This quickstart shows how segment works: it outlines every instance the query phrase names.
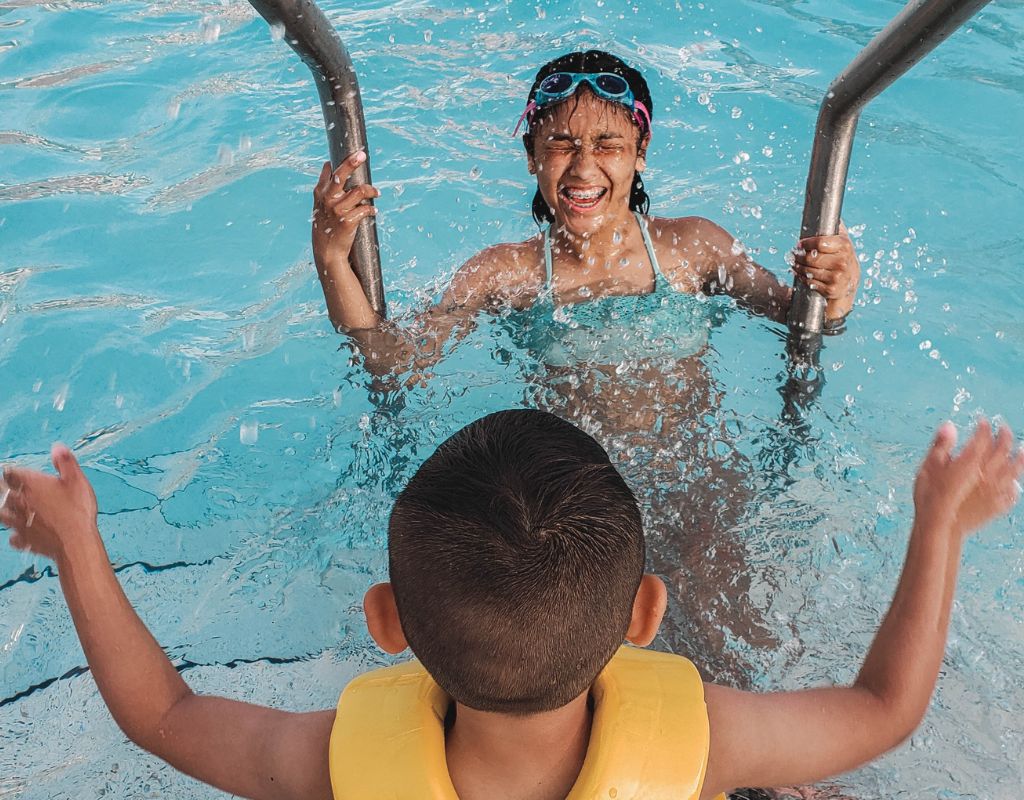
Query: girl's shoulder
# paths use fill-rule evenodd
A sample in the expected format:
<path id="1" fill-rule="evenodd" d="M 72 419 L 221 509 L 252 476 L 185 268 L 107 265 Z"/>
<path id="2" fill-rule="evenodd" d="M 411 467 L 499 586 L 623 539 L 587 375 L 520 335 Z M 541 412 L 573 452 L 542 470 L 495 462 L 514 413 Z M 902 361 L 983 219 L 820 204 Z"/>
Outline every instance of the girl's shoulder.
<path id="1" fill-rule="evenodd" d="M 725 231 L 714 222 L 705 217 L 695 216 L 665 217 L 647 216 L 647 225 L 652 238 L 656 243 L 659 239 L 670 240 L 673 246 L 686 247 L 696 244 L 702 244 L 701 240 L 709 236 L 716 238 Z"/>
<path id="2" fill-rule="evenodd" d="M 676 290 L 691 293 L 701 291 L 710 267 L 719 261 L 716 257 L 727 234 L 711 220 L 697 216 L 673 217 L 660 217 L 648 216 L 647 228 L 663 274 Z"/>
<path id="3" fill-rule="evenodd" d="M 521 300 L 531 302 L 543 288 L 545 277 L 543 245 L 543 236 L 539 233 L 525 241 L 496 244 L 475 254 L 456 273 L 453 284 L 457 294 L 475 295 L 495 303 L 516 303 Z"/>

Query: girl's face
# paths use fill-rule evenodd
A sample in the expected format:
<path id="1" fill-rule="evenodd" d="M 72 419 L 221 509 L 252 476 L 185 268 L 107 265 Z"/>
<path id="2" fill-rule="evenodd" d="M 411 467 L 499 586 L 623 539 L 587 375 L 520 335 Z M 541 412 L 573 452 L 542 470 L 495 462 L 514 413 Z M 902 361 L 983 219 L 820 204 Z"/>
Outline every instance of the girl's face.
<path id="1" fill-rule="evenodd" d="M 625 108 L 585 91 L 553 107 L 542 119 L 533 135 L 533 152 L 528 155 L 529 171 L 536 175 L 541 196 L 553 211 L 557 225 L 579 236 L 589 236 L 608 224 L 614 224 L 630 214 L 628 204 L 634 173 L 644 170 L 647 138 L 638 144 L 638 131 Z"/>

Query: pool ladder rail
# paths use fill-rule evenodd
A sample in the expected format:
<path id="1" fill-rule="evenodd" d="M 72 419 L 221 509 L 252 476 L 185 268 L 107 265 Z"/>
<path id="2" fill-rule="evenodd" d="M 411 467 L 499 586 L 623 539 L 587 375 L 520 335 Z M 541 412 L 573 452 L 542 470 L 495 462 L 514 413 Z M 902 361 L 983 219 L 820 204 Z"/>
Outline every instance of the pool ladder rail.
<path id="1" fill-rule="evenodd" d="M 860 113 L 864 106 L 966 22 L 991 0 L 912 0 L 850 63 L 830 84 L 820 107 L 813 141 L 800 236 L 832 235 L 838 232 L 852 145 Z M 788 316 L 788 379 L 780 391 L 784 400 L 784 418 L 797 419 L 819 394 L 824 382 L 819 360 L 826 302 L 824 297 L 797 280 Z"/>
<path id="2" fill-rule="evenodd" d="M 968 20 L 991 0 L 911 0 L 832 82 L 821 104 L 814 135 L 800 236 L 834 235 L 838 230 L 853 139 L 862 108 Z M 336 166 L 348 155 L 360 149 L 368 151 L 363 109 L 356 73 L 344 44 L 314 0 L 250 0 L 251 5 L 275 28 L 283 30 L 284 39 L 310 69 L 317 86 L 326 127 L 332 164 Z M 826 300 L 797 280 L 788 317 L 789 339 L 787 349 L 792 372 L 803 370 L 797 395 L 782 390 L 787 399 L 801 406 L 813 399 L 821 382 L 818 361 Z M 383 317 L 386 311 L 375 220 L 369 216 L 360 223 L 353 247 L 352 264 L 373 309 Z M 371 182 L 369 158 L 355 172 L 345 188 Z"/>
<path id="3" fill-rule="evenodd" d="M 271 26 L 272 30 L 283 31 L 283 38 L 309 68 L 316 83 L 326 128 L 331 162 L 335 168 L 348 156 L 359 150 L 365 151 L 368 157 L 354 172 L 345 188 L 371 183 L 370 160 L 363 109 L 356 73 L 350 57 L 343 43 L 327 18 L 313 0 L 250 0 L 251 5 Z M 383 319 L 386 315 L 376 224 L 374 216 L 363 218 L 358 226 L 351 255 L 352 266 L 374 311 Z"/>

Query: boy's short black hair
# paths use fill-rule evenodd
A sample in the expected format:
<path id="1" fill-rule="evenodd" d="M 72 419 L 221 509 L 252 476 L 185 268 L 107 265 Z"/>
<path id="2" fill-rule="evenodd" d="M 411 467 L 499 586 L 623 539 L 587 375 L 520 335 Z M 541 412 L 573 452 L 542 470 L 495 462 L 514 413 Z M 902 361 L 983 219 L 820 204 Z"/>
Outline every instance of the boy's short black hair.
<path id="1" fill-rule="evenodd" d="M 403 631 L 413 651 L 436 681 L 451 697 L 474 709 L 524 714 L 556 709 L 586 691 L 624 639 L 645 562 L 641 516 L 632 493 L 597 441 L 573 425 L 543 411 L 515 410 L 495 413 L 473 422 L 449 438 L 425 461 L 395 502 L 389 525 L 390 574 Z"/>

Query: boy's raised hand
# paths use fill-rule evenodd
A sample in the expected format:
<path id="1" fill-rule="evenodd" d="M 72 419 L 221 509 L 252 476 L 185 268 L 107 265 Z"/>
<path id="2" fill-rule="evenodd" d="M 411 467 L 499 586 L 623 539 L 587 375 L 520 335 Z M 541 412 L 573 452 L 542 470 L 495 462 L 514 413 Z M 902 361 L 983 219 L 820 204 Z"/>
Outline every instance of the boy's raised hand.
<path id="1" fill-rule="evenodd" d="M 938 527 L 950 524 L 954 533 L 962 537 L 971 534 L 989 521 L 1009 511 L 1020 496 L 1019 480 L 1024 470 L 1024 450 L 1014 448 L 1014 436 L 1007 426 L 1001 425 L 995 437 L 988 421 L 983 418 L 978 423 L 972 436 L 958 454 L 953 454 L 957 436 L 956 427 L 950 422 L 944 423 L 939 429 L 932 445 L 919 469 L 913 490 L 917 522 Z"/>
<path id="2" fill-rule="evenodd" d="M 9 542 L 15 548 L 28 550 L 57 561 L 66 553 L 68 544 L 96 534 L 97 501 L 92 488 L 71 451 L 65 445 L 55 444 L 51 452 L 51 459 L 59 475 L 53 476 L 34 470 L 10 467 L 3 471 L 4 488 L 0 492 L 0 523 L 14 530 Z"/>

